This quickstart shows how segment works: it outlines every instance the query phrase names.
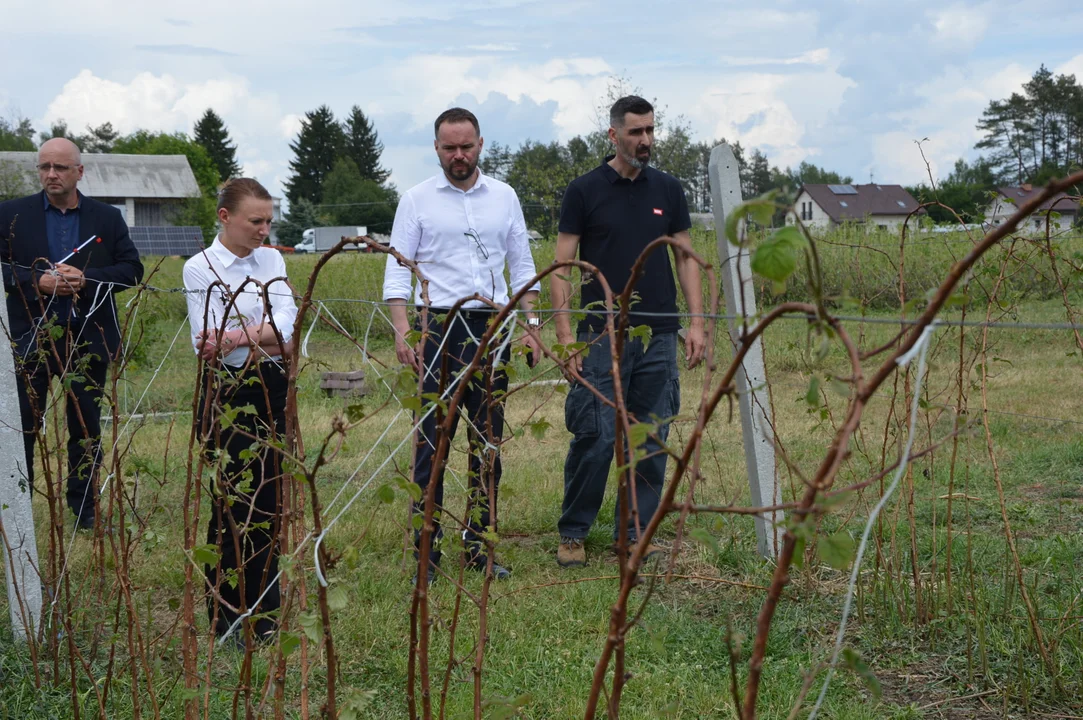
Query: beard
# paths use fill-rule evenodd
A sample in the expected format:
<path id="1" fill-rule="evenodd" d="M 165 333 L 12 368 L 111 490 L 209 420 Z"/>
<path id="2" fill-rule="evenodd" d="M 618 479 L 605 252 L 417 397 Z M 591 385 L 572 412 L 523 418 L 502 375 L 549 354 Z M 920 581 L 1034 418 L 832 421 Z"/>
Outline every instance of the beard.
<path id="1" fill-rule="evenodd" d="M 474 173 L 477 167 L 477 162 L 453 162 L 446 166 L 441 167 L 449 178 L 458 181 L 463 181 L 469 179 Z"/>
<path id="2" fill-rule="evenodd" d="M 651 149 L 648 147 L 639 147 L 634 155 L 622 149 L 620 151 L 621 158 L 629 165 L 634 168 L 640 170 L 645 168 L 649 165 L 651 156 Z"/>

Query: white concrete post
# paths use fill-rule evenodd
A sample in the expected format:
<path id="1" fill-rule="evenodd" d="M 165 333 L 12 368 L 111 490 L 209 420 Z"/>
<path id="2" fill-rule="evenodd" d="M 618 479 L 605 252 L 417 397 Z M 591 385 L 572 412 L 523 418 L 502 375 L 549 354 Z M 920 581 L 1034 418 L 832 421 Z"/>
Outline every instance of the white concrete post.
<path id="1" fill-rule="evenodd" d="M 777 482 L 774 437 L 761 339 L 756 339 L 735 378 L 738 395 L 748 478 L 751 492 L 751 504 L 756 507 L 780 504 L 781 491 Z M 748 252 L 730 244 L 725 235 L 725 220 L 742 201 L 738 165 L 730 147 L 723 143 L 712 150 L 709 165 L 709 174 L 721 278 L 727 313 L 732 316 L 756 314 L 756 300 Z M 758 551 L 765 558 L 776 558 L 782 532 L 783 512 L 777 511 L 755 517 Z M 729 324 L 730 333 L 736 343 L 742 335 L 742 322 L 732 319 Z"/>
<path id="2" fill-rule="evenodd" d="M 36 635 L 40 620 L 42 604 L 42 591 L 38 570 L 39 566 L 30 491 L 25 470 L 24 445 L 16 383 L 20 381 L 15 374 L 13 354 L 5 321 L 0 342 L 8 347 L 0 347 L 0 523 L 6 543 L 0 540 L 0 557 L 5 569 L 8 602 L 14 636 L 21 640 L 27 640 L 27 627 Z M 6 312 L 0 308 L 0 316 Z"/>

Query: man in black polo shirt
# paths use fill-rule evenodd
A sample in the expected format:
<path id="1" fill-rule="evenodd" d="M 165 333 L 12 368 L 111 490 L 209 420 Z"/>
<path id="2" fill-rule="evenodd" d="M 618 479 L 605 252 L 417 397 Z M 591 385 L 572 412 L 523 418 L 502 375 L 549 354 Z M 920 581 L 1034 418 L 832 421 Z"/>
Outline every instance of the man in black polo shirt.
<path id="1" fill-rule="evenodd" d="M 600 269 L 616 296 L 622 293 L 637 259 L 650 241 L 667 234 L 691 250 L 690 217 L 683 189 L 677 179 L 649 166 L 654 136 L 654 112 L 649 101 L 628 95 L 611 107 L 609 137 L 617 152 L 598 167 L 573 181 L 564 194 L 556 253 L 557 262 L 578 257 Z M 653 332 L 649 344 L 636 337 L 625 340 L 621 361 L 621 381 L 628 410 L 640 423 L 673 417 L 679 410 L 680 394 L 677 355 L 678 310 L 670 254 L 664 246 L 653 252 L 637 285 L 628 326 L 648 325 Z M 583 542 L 600 509 L 614 452 L 616 411 L 599 400 L 585 385 L 575 383 L 566 397 L 565 423 L 573 436 L 565 464 L 565 491 L 559 528 L 560 542 L 557 559 L 562 568 L 587 564 Z M 565 345 L 578 341 L 590 344 L 589 354 L 571 359 L 585 381 L 609 398 L 613 398 L 609 337 L 605 334 L 604 314 L 588 314 L 573 336 L 568 313 L 556 313 L 557 342 Z M 653 437 L 644 446 L 648 458 L 638 463 L 627 537 L 633 542 L 657 509 L 665 477 L 666 457 Z M 692 368 L 701 360 L 705 344 L 702 316 L 702 302 L 699 267 L 684 251 L 673 251 L 678 277 L 692 315 L 685 341 L 687 363 Z M 571 283 L 555 274 L 550 276 L 554 308 L 567 311 L 571 294 Z M 591 277 L 581 286 L 581 308 L 605 299 L 601 284 Z M 662 424 L 656 432 L 663 442 L 668 434 L 668 424 Z M 619 503 L 613 532 L 617 539 L 620 510 Z M 652 545 L 644 556 L 660 551 Z"/>

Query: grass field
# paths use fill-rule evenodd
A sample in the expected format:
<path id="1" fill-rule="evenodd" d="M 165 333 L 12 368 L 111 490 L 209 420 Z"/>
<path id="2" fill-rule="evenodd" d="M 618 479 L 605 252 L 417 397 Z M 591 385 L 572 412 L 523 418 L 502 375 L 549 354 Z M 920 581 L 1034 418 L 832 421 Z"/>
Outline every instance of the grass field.
<path id="1" fill-rule="evenodd" d="M 915 461 L 897 496 L 888 504 L 866 561 L 847 644 L 859 652 L 883 688 L 878 700 L 860 676 L 844 668 L 835 678 L 821 717 L 855 720 L 865 718 L 1070 717 L 1083 714 L 1083 415 L 1083 365 L 1070 330 L 991 329 L 987 356 L 989 427 L 1027 588 L 1056 668 L 1056 680 L 1043 665 L 1014 576 L 980 414 L 979 328 L 968 328 L 963 339 L 971 430 L 961 435 L 953 473 L 951 442 Z M 318 392 L 319 371 L 366 368 L 372 392 L 362 401 L 367 415 L 319 477 L 324 504 L 356 474 L 343 499 L 373 475 L 372 483 L 324 543 L 341 559 L 329 574 L 349 600 L 332 617 L 343 686 L 358 691 L 358 718 L 405 718 L 411 564 L 405 554 L 407 495 L 396 487 L 394 464 L 375 472 L 408 432 L 408 421 L 377 377 L 380 364 L 394 373 L 394 353 L 378 306 L 352 301 L 378 298 L 383 258 L 354 254 L 331 261 L 315 294 L 354 337 L 367 342 L 376 364 L 367 364 L 353 343 L 323 327 L 313 332 L 298 391 L 305 448 L 315 448 L 345 405 Z M 614 488 L 587 543 L 589 567 L 565 572 L 554 561 L 567 444 L 560 387 L 542 384 L 516 393 L 508 400 L 509 442 L 504 446 L 498 555 L 514 569 L 513 579 L 493 586 L 483 675 L 488 717 L 565 718 L 580 717 L 617 589 L 617 564 L 609 549 Z M 742 690 L 756 616 L 773 568 L 756 557 L 752 519 L 739 516 L 697 516 L 689 520 L 698 540 L 683 544 L 672 583 L 658 583 L 630 640 L 622 718 L 733 718 L 728 637 L 736 644 L 738 685 Z M 149 523 L 129 561 L 139 621 L 151 631 L 156 695 L 163 717 L 179 717 L 182 700 L 176 605 L 183 593 L 183 494 L 195 363 L 188 340 L 181 294 L 152 293 L 138 308 L 142 336 L 132 344 L 132 364 L 117 393 L 121 413 L 175 413 L 126 425 L 128 481 L 139 486 L 138 511 Z M 848 574 L 824 565 L 811 543 L 780 605 L 770 639 L 759 716 L 786 718 L 810 669 L 821 670 L 837 630 Z M 777 436 L 794 464 L 809 475 L 825 450 L 847 401 L 827 387 L 809 403 L 809 378 L 844 369 L 838 346 L 818 363 L 807 356 L 805 323 L 784 320 L 764 336 Z M 39 664 L 46 681 L 37 688 L 26 651 L 12 644 L 6 626 L 0 630 L 0 718 L 73 717 L 67 662 Z M 882 256 L 897 249 L 824 249 L 834 294 L 861 298 L 871 318 L 898 317 L 898 272 Z M 872 401 L 837 486 L 858 482 L 895 461 L 907 408 L 902 376 Z M 739 421 L 729 421 L 724 403 L 708 427 L 697 503 L 749 504 Z M 953 429 L 961 330 L 944 327 L 934 341 L 916 451 L 942 439 Z M 997 316 L 1011 322 L 1064 323 L 1065 309 L 1053 284 L 1033 259 L 1021 266 Z M 72 549 L 73 619 L 82 642 L 101 618 L 90 537 L 79 534 Z M 954 242 L 917 246 L 907 267 L 913 296 L 921 297 L 964 245 Z M 241 656 L 220 651 L 210 670 L 208 718 L 231 715 Z M 433 586 L 436 693 L 443 679 L 455 589 L 446 580 Z M 850 497 L 823 520 L 824 531 L 858 534 L 881 489 L 876 485 Z M 109 660 L 107 640 L 84 649 L 90 669 L 77 680 L 82 716 L 98 713 L 91 677 L 100 683 Z M 671 432 L 678 447 L 693 429 L 704 373 L 682 367 L 682 411 Z M 450 672 L 447 718 L 472 717 L 472 655 Z M 133 697 L 119 661 L 105 714 L 112 719 L 133 716 Z M 460 433 L 450 460 L 449 507 L 464 508 L 465 442 Z M 864 349 L 889 341 L 899 326 L 849 322 Z M 477 638 L 477 612 L 465 605 L 459 623 L 458 656 L 469 652 Z M 179 286 L 180 261 L 167 259 L 149 282 L 160 289 Z M 287 681 L 287 718 L 299 712 L 295 653 Z M 288 258 L 290 276 L 300 289 L 315 259 Z M 315 659 L 310 680 L 315 712 L 322 700 L 323 661 Z M 987 305 L 975 280 L 969 318 L 984 319 Z M 801 493 L 800 480 L 782 469 L 785 500 Z M 43 553 L 48 515 L 40 497 L 35 502 Z M 254 686 L 268 673 L 266 656 L 255 664 Z M 311 551 L 299 557 L 313 591 Z M 527 428 L 541 419 L 551 426 L 540 438 Z M 551 259 L 551 245 L 535 252 L 539 268 Z M 382 503 L 376 489 L 395 488 L 394 502 Z M 727 358 L 730 340 L 720 334 L 715 351 Z M 537 379 L 559 378 L 551 365 L 541 365 Z M 671 520 L 663 525 L 662 540 L 675 539 Z M 480 590 L 481 578 L 467 576 L 466 590 Z M 951 521 L 947 520 L 949 477 L 953 485 Z M 396 465 L 405 469 L 410 454 L 399 450 Z M 146 683 L 137 694 L 148 717 Z M 706 237 L 697 239 L 706 256 L 714 254 Z M 105 589 L 109 614 L 117 598 Z M 1070 302 L 1083 299 L 1076 284 Z"/>

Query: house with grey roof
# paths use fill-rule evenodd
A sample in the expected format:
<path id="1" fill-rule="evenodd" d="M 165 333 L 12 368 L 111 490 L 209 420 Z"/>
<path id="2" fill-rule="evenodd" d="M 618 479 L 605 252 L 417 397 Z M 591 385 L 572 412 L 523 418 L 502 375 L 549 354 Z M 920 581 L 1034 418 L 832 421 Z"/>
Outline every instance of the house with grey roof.
<path id="1" fill-rule="evenodd" d="M 823 230 L 849 223 L 887 230 L 897 229 L 911 215 L 923 215 L 925 211 L 921 209 L 918 202 L 901 185 L 865 184 L 806 184 L 801 187 L 792 209 L 787 215 L 787 224 L 795 224 L 799 220 L 807 227 Z"/>
<path id="2" fill-rule="evenodd" d="M 1079 199 L 1071 197 L 1066 192 L 1061 192 L 1042 203 L 1031 217 L 1026 220 L 1025 230 L 1044 231 L 1048 219 L 1050 229 L 1054 231 L 1067 230 L 1077 222 L 1083 213 Z M 1024 184 L 1019 186 L 1010 186 L 998 187 L 996 196 L 985 211 L 985 224 L 994 226 L 999 225 L 1008 217 L 1015 213 L 1022 204 L 1043 191 L 1044 187 Z"/>
<path id="3" fill-rule="evenodd" d="M 90 154 L 83 153 L 84 176 L 77 187 L 84 195 L 116 206 L 124 215 L 129 226 L 155 226 L 170 225 L 171 210 L 188 198 L 200 197 L 201 191 L 185 155 Z M 29 186 L 35 190 L 40 189 L 36 170 L 37 156 L 36 152 L 0 152 L 0 162 L 25 173 Z"/>
<path id="4" fill-rule="evenodd" d="M 130 228 L 133 241 L 141 253 L 147 255 L 189 255 L 199 251 L 204 245 L 201 228 L 195 227 L 174 227 L 176 214 L 186 200 L 200 197 L 202 193 L 186 157 L 180 155 L 102 154 L 82 153 L 84 175 L 77 187 L 84 195 L 112 205 L 120 210 Z M 37 152 L 0 152 L 0 169 L 6 175 L 23 175 L 25 193 L 41 190 L 36 168 Z"/>

